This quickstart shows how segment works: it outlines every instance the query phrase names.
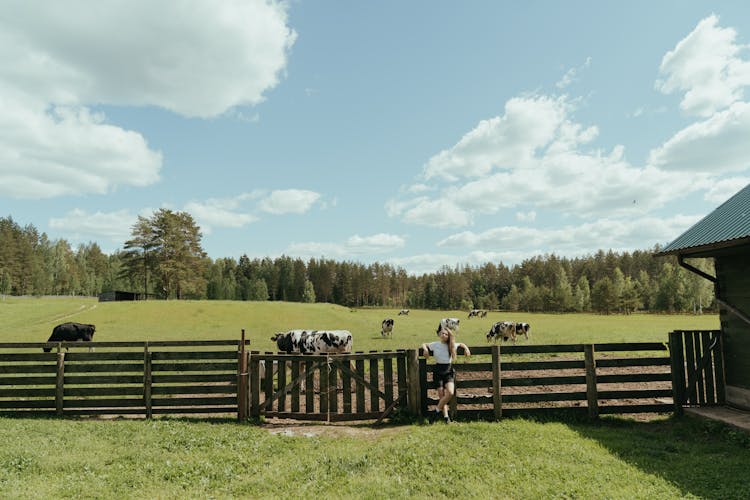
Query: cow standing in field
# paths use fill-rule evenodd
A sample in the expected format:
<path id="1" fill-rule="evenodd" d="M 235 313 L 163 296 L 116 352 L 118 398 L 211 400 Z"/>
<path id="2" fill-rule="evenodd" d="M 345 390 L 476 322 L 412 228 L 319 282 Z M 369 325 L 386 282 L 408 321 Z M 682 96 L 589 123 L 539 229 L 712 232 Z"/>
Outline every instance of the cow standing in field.
<path id="1" fill-rule="evenodd" d="M 399 315 L 408 315 L 410 311 L 409 309 L 401 309 L 398 314 Z"/>
<path id="2" fill-rule="evenodd" d="M 388 336 L 389 338 L 392 334 L 393 327 L 394 323 L 394 319 L 389 318 L 382 320 L 381 329 L 381 336 L 384 337 Z"/>
<path id="3" fill-rule="evenodd" d="M 471 309 L 468 314 L 468 318 L 477 317 L 479 317 L 481 313 L 481 310 L 477 309 Z"/>
<path id="4" fill-rule="evenodd" d="M 515 330 L 517 335 L 523 334 L 527 341 L 529 338 L 530 325 L 527 323 L 516 323 L 515 326 Z"/>
<path id="5" fill-rule="evenodd" d="M 95 331 L 95 325 L 91 324 L 84 324 L 72 322 L 68 322 L 55 326 L 47 342 L 88 342 L 92 341 Z M 50 347 L 44 347 L 43 352 L 50 352 L 52 348 Z"/>
<path id="6" fill-rule="evenodd" d="M 504 341 L 511 340 L 513 344 L 515 344 L 516 332 L 516 325 L 514 322 L 505 321 L 494 323 L 486 335 L 487 342 L 493 341 L 493 343 L 497 343 L 498 340 Z"/>
<path id="7" fill-rule="evenodd" d="M 442 318 L 438 326 L 436 333 L 439 334 L 441 330 L 445 328 L 449 329 L 455 333 L 458 332 L 460 320 L 457 318 Z"/>
<path id="8" fill-rule="evenodd" d="M 346 330 L 293 330 L 285 332 L 280 332 L 271 337 L 271 340 L 276 342 L 278 349 L 288 354 L 295 353 L 305 354 L 310 353 L 332 353 L 337 354 L 350 353 L 352 348 L 352 334 Z"/>

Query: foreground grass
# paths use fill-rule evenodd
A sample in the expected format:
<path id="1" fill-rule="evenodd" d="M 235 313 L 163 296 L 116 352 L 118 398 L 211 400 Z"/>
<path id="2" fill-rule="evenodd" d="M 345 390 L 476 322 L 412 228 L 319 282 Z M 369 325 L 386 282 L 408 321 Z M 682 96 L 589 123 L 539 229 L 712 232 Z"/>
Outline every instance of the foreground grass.
<path id="1" fill-rule="evenodd" d="M 276 302 L 202 301 L 159 301 L 99 303 L 93 298 L 8 298 L 0 301 L 0 342 L 45 342 L 55 325 L 64 321 L 76 321 L 96 324 L 96 341 L 129 341 L 208 339 L 239 339 L 244 328 L 254 350 L 271 351 L 276 349 L 270 338 L 273 333 L 297 328 L 318 329 L 348 329 L 354 335 L 354 350 L 359 351 L 415 348 L 425 341 L 433 341 L 439 318 L 453 316 L 462 319 L 458 339 L 471 346 L 486 344 L 485 335 L 494 322 L 507 320 L 522 321 L 531 323 L 531 340 L 520 339 L 519 344 L 546 344 L 612 342 L 666 342 L 669 330 L 719 329 L 719 315 L 667 315 L 645 314 L 621 315 L 514 313 L 492 311 L 484 318 L 468 319 L 466 311 L 438 311 L 414 310 L 407 316 L 398 316 L 396 309 L 351 309 L 330 304 L 308 304 Z M 387 317 L 395 318 L 393 337 L 385 340 L 380 335 L 381 320 Z"/>
<path id="2" fill-rule="evenodd" d="M 171 420 L 127 421 L 0 419 L 0 496 L 4 498 L 260 498 L 389 498 L 420 497 L 521 498 L 748 498 L 750 491 L 747 472 L 750 467 L 750 436 L 686 417 L 649 423 L 609 420 L 596 424 L 572 423 L 543 423 L 511 419 L 496 423 L 461 423 L 429 426 L 417 425 L 366 430 L 354 436 L 339 433 L 309 434 L 303 427 L 293 435 L 270 433 L 261 427 L 234 423 Z"/>

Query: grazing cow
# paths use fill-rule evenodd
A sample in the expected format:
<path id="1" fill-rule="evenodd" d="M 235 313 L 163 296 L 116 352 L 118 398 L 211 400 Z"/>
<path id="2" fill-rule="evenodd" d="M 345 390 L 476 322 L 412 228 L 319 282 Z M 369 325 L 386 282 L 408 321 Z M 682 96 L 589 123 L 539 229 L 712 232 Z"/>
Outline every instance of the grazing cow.
<path id="1" fill-rule="evenodd" d="M 445 328 L 449 329 L 455 333 L 458 332 L 460 320 L 457 318 L 442 318 L 438 326 L 436 333 L 439 334 L 441 330 Z"/>
<path id="2" fill-rule="evenodd" d="M 516 323 L 515 326 L 515 330 L 517 335 L 523 334 L 528 341 L 529 338 L 530 325 L 527 323 Z"/>
<path id="3" fill-rule="evenodd" d="M 410 311 L 409 309 L 401 309 L 398 314 L 399 315 L 408 315 Z"/>
<path id="4" fill-rule="evenodd" d="M 471 309 L 468 314 L 468 318 L 477 317 L 479 317 L 481 313 L 481 310 L 477 309 Z"/>
<path id="5" fill-rule="evenodd" d="M 516 325 L 514 322 L 504 321 L 494 323 L 486 335 L 487 342 L 493 341 L 493 343 L 497 343 L 498 339 L 505 341 L 509 339 L 515 344 L 516 332 Z"/>
<path id="6" fill-rule="evenodd" d="M 55 326 L 47 342 L 69 342 L 82 341 L 89 342 L 93 340 L 93 336 L 95 332 L 95 325 L 91 324 L 84 324 L 72 322 L 68 322 Z M 44 347 L 43 352 L 50 352 L 52 348 L 50 347 Z"/>
<path id="7" fill-rule="evenodd" d="M 288 354 L 295 353 L 307 354 L 308 353 L 334 353 L 339 354 L 346 353 L 350 353 L 352 348 L 352 334 L 346 330 L 292 330 L 290 331 L 277 333 L 270 339 L 276 342 L 278 349 Z"/>
<path id="8" fill-rule="evenodd" d="M 488 312 L 487 310 L 482 310 L 480 316 L 482 318 L 486 317 Z"/>
<path id="9" fill-rule="evenodd" d="M 391 336 L 394 323 L 394 319 L 389 318 L 382 320 L 381 331 L 381 335 L 382 337 Z"/>

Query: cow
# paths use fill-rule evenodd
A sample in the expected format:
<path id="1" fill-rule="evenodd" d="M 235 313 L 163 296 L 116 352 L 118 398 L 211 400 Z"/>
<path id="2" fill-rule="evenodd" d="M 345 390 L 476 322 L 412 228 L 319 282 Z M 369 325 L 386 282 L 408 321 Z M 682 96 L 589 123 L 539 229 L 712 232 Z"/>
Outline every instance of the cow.
<path id="1" fill-rule="evenodd" d="M 381 329 L 381 335 L 382 337 L 391 336 L 394 323 L 394 319 L 389 318 L 382 320 Z"/>
<path id="2" fill-rule="evenodd" d="M 482 310 L 480 316 L 482 318 L 486 317 L 488 312 L 487 310 Z"/>
<path id="3" fill-rule="evenodd" d="M 516 323 L 507 321 L 494 323 L 486 335 L 487 342 L 493 341 L 494 344 L 501 338 L 503 342 L 509 339 L 515 344 L 516 334 Z"/>
<path id="4" fill-rule="evenodd" d="M 457 333 L 459 326 L 460 320 L 457 318 L 442 318 L 437 328 L 436 334 L 439 334 L 441 330 L 445 328 L 449 329 L 455 333 Z"/>
<path id="5" fill-rule="evenodd" d="M 523 334 L 528 341 L 529 337 L 530 325 L 527 323 L 516 323 L 515 326 L 515 330 L 517 335 Z"/>
<path id="6" fill-rule="evenodd" d="M 478 309 L 471 309 L 468 314 L 468 318 L 477 317 L 479 317 L 482 311 Z"/>
<path id="7" fill-rule="evenodd" d="M 398 314 L 399 315 L 408 315 L 410 311 L 409 309 L 401 309 Z"/>
<path id="8" fill-rule="evenodd" d="M 85 324 L 72 322 L 68 322 L 55 326 L 47 342 L 74 342 L 79 341 L 88 342 L 92 341 L 95 331 L 95 325 L 91 324 Z M 50 352 L 53 347 L 44 347 L 43 352 Z"/>
<path id="9" fill-rule="evenodd" d="M 271 340 L 276 342 L 278 349 L 288 354 L 295 353 L 305 354 L 310 353 L 333 353 L 337 354 L 350 353 L 352 348 L 352 334 L 346 330 L 292 330 L 285 332 L 280 332 L 271 337 Z"/>

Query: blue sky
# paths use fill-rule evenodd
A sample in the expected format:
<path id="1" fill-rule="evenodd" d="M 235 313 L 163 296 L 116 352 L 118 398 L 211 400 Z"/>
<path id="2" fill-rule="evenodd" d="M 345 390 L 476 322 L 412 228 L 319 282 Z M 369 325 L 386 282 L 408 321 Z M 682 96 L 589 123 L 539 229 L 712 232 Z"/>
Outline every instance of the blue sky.
<path id="1" fill-rule="evenodd" d="M 321 257 L 362 262 L 389 262 L 416 274 L 455 265 L 503 262 L 509 266 L 536 255 L 582 256 L 603 250 L 628 251 L 666 244 L 750 182 L 750 4 L 746 2 L 636 1 L 496 2 L 171 1 L 90 1 L 48 2 L 29 0 L 0 3 L 0 214 L 76 245 L 95 241 L 108 253 L 122 248 L 138 215 L 149 216 L 160 207 L 190 212 L 203 230 L 203 245 L 210 257 Z"/>

